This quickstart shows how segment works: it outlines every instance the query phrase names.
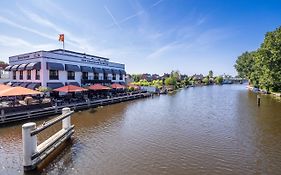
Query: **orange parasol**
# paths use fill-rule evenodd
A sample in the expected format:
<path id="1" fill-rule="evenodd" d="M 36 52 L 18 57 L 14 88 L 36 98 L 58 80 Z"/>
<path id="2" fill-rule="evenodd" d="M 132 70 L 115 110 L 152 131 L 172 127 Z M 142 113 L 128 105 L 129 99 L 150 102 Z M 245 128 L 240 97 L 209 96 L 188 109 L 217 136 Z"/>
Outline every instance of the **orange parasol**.
<path id="1" fill-rule="evenodd" d="M 7 85 L 1 84 L 0 85 L 0 91 L 5 90 L 10 88 L 12 87 Z"/>
<path id="2" fill-rule="evenodd" d="M 114 89 L 124 89 L 126 87 L 117 83 L 115 83 L 110 86 Z"/>
<path id="3" fill-rule="evenodd" d="M 68 93 L 69 92 L 78 92 L 87 91 L 89 90 L 78 86 L 70 85 L 66 85 L 68 86 L 64 86 L 53 90 L 53 91 L 64 92 Z"/>
<path id="4" fill-rule="evenodd" d="M 96 84 L 89 86 L 88 89 L 93 90 L 109 90 L 112 89 L 106 86 L 104 86 L 100 84 Z"/>
<path id="5" fill-rule="evenodd" d="M 41 94 L 41 92 L 33 90 L 27 88 L 21 87 L 17 86 L 19 87 L 13 87 L 0 91 L 0 97 L 7 96 L 13 96 L 28 95 L 34 95 Z"/>
<path id="6" fill-rule="evenodd" d="M 128 84 L 128 87 L 133 87 L 135 89 L 140 89 L 140 87 L 136 85 L 132 84 Z"/>

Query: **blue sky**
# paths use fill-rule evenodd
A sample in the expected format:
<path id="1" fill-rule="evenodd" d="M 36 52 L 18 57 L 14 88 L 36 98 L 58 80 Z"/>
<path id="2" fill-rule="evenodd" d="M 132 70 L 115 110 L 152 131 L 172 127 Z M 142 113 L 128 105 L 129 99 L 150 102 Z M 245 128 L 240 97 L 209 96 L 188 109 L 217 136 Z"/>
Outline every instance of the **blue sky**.
<path id="1" fill-rule="evenodd" d="M 156 73 L 160 74 L 174 70 L 190 75 L 197 73 L 207 74 L 208 70 L 213 70 L 215 75 L 225 74 L 237 75 L 233 66 L 237 57 L 243 52 L 249 50 L 254 50 L 260 46 L 267 31 L 272 31 L 281 25 L 281 1 L 275 0 L 176 0 L 87 0 L 81 1 L 67 0 L 11 0 L 7 1 L 0 1 L 0 58 L 8 62 L 8 57 L 13 55 L 40 50 L 49 50 L 63 47 L 58 41 L 58 33 L 65 33 L 65 47 L 70 50 L 107 57 L 114 61 L 126 64 L 127 73 Z"/>

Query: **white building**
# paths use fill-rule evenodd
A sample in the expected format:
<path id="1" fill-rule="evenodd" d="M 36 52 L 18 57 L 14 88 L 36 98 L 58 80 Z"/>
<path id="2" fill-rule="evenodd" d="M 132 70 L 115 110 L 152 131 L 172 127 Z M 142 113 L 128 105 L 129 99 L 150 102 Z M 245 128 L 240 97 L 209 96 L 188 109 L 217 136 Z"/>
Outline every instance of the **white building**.
<path id="1" fill-rule="evenodd" d="M 117 83 L 124 84 L 126 72 L 125 71 L 125 65 L 118 63 L 110 62 L 108 58 L 85 54 L 66 50 L 58 49 L 59 50 L 44 51 L 40 51 L 18 55 L 9 57 L 9 66 L 4 69 L 10 72 L 9 77 L 12 86 L 20 86 L 29 88 L 34 89 L 40 86 L 47 87 L 54 89 L 68 84 L 78 85 L 98 83 L 107 84 L 113 83 Z"/>

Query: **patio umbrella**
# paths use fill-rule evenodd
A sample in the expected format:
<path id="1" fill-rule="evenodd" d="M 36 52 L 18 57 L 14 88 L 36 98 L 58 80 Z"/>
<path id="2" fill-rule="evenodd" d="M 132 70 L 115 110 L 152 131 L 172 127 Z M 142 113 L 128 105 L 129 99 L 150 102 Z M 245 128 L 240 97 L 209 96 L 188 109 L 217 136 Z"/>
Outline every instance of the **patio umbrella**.
<path id="1" fill-rule="evenodd" d="M 10 88 L 12 87 L 7 85 L 1 84 L 0 85 L 0 91 L 5 90 Z"/>
<path id="2" fill-rule="evenodd" d="M 19 87 L 13 87 L 0 91 L 0 97 L 16 96 L 27 95 L 34 95 L 41 94 L 41 92 L 33 90 L 27 88 L 21 87 L 17 86 Z"/>
<path id="3" fill-rule="evenodd" d="M 62 92 L 68 93 L 71 92 L 78 92 L 87 91 L 89 90 L 78 86 L 70 85 L 66 85 L 68 86 L 64 86 L 53 90 L 53 91 Z"/>
<path id="4" fill-rule="evenodd" d="M 104 86 L 100 84 L 96 84 L 89 86 L 88 89 L 93 90 L 109 90 L 112 89 L 106 86 Z"/>
<path id="5" fill-rule="evenodd" d="M 110 86 L 114 89 L 124 89 L 126 87 L 117 83 L 115 83 Z"/>

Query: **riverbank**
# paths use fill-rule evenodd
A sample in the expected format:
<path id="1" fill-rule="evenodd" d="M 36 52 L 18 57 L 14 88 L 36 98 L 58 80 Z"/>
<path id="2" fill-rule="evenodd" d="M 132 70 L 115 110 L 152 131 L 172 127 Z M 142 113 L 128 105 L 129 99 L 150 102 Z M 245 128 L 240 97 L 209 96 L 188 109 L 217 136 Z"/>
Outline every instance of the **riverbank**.
<path id="1" fill-rule="evenodd" d="M 259 93 L 268 95 L 272 95 L 277 97 L 281 97 L 281 93 L 279 92 L 272 92 L 264 90 L 265 89 L 256 88 L 250 85 L 246 86 L 247 89 L 256 93 Z"/>

